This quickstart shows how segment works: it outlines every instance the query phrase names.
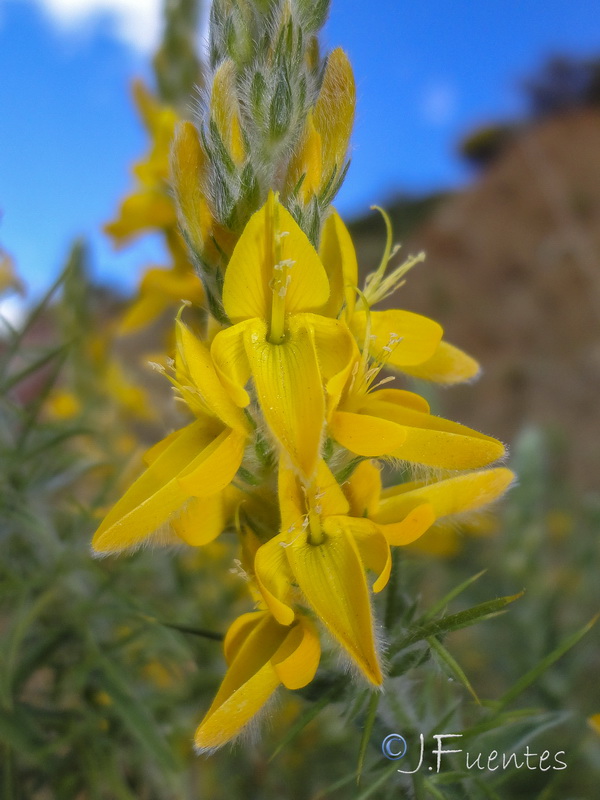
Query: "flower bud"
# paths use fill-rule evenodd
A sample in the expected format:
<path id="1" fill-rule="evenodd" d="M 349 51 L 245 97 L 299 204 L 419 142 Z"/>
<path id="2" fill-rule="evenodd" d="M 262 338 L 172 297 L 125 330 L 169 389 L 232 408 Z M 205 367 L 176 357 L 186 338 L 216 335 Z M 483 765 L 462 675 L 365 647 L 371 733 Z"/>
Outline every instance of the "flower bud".
<path id="1" fill-rule="evenodd" d="M 303 205 L 307 204 L 312 196 L 318 193 L 322 180 L 322 137 L 316 129 L 313 120 L 313 113 L 309 111 L 303 133 L 298 146 L 291 160 L 286 180 L 286 193 L 293 193 L 298 186 L 298 197 Z"/>
<path id="2" fill-rule="evenodd" d="M 277 82 L 271 100 L 269 111 L 269 130 L 271 138 L 275 141 L 282 138 L 288 131 L 292 120 L 293 101 L 291 87 L 287 76 L 283 70 L 277 78 Z"/>
<path id="3" fill-rule="evenodd" d="M 220 66 L 214 76 L 211 99 L 211 117 L 214 122 L 219 135 L 233 163 L 239 167 L 244 161 L 246 157 L 246 150 L 241 128 L 239 107 L 236 88 L 236 74 L 234 62 L 226 59 Z"/>
<path id="4" fill-rule="evenodd" d="M 314 121 L 315 127 L 322 137 L 323 149 L 323 180 L 328 182 L 334 170 L 339 173 L 346 157 L 355 114 L 356 89 L 352 69 L 347 56 L 342 49 L 338 48 L 331 52 L 328 58 L 322 84 L 314 111 Z"/>
<path id="5" fill-rule="evenodd" d="M 179 124 L 176 130 L 171 156 L 171 178 L 181 226 L 192 249 L 197 253 L 202 253 L 206 241 L 210 235 L 212 224 L 212 214 L 202 190 L 207 167 L 207 160 L 194 125 L 187 121 Z"/>
<path id="6" fill-rule="evenodd" d="M 296 0 L 296 4 L 301 22 L 303 28 L 305 32 L 316 33 L 324 24 L 328 16 L 331 0 Z"/>

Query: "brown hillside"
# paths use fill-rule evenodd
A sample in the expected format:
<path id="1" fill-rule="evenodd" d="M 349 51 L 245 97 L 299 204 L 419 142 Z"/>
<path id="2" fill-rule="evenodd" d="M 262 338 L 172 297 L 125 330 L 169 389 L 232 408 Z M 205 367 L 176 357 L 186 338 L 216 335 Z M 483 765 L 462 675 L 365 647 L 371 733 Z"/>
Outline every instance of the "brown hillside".
<path id="1" fill-rule="evenodd" d="M 443 413 L 511 442 L 526 423 L 544 424 L 564 433 L 569 443 L 570 472 L 586 485 L 600 487 L 600 418 L 598 398 L 600 394 L 600 111 L 582 111 L 534 125 L 524 130 L 490 168 L 473 185 L 460 194 L 445 198 L 405 244 L 404 252 L 427 251 L 427 263 L 417 268 L 393 300 L 403 307 L 430 315 L 443 322 L 449 340 L 473 353 L 483 365 L 483 374 L 476 385 L 446 390 L 442 398 Z"/>

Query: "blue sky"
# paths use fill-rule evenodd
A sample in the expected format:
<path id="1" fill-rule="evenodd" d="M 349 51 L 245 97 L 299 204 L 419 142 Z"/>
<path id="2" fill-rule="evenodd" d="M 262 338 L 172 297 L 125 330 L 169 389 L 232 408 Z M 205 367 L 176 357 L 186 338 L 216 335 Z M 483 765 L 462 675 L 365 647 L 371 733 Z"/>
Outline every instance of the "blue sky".
<path id="1" fill-rule="evenodd" d="M 120 198 L 130 185 L 129 166 L 147 147 L 128 95 L 131 77 L 148 74 L 148 57 L 157 33 L 159 0 L 0 0 L 0 242 L 14 257 L 33 294 L 49 283 L 60 267 L 74 236 L 89 239 L 95 276 L 131 290 L 144 266 L 157 257 L 156 243 L 146 238 L 132 251 L 116 255 L 99 227 L 114 214 Z M 337 205 L 348 217 L 399 192 L 419 193 L 464 183 L 471 176 L 455 155 L 456 140 L 480 123 L 518 116 L 524 108 L 518 80 L 536 69 L 549 53 L 600 54 L 600 32 L 595 4 L 587 0 L 477 0 L 335 0 L 325 34 L 326 45 L 344 47 L 350 54 L 358 83 L 358 116 L 353 142 L 353 164 Z M 96 7 L 111 9 L 91 17 L 86 12 Z"/>

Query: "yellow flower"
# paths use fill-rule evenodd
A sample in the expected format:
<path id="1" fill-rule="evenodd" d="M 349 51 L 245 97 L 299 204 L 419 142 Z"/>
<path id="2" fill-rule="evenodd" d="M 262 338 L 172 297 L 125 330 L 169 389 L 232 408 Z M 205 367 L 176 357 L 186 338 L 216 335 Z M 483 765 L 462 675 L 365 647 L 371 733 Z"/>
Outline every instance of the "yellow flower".
<path id="1" fill-rule="evenodd" d="M 596 734 L 600 735 L 600 713 L 596 713 L 587 718 L 588 725 Z"/>
<path id="2" fill-rule="evenodd" d="M 188 264 L 185 270 L 170 268 L 152 268 L 147 270 L 142 278 L 137 297 L 126 311 L 119 325 L 119 334 L 125 334 L 132 333 L 147 325 L 157 318 L 170 307 L 176 307 L 183 299 L 200 306 L 204 298 L 204 294 L 201 281 Z"/>
<path id="3" fill-rule="evenodd" d="M 176 128 L 170 160 L 171 170 L 171 180 L 181 226 L 188 244 L 198 257 L 209 247 L 211 236 L 215 234 L 217 226 L 212 214 L 206 197 L 209 183 L 208 172 L 208 159 L 200 140 L 196 127 L 190 121 L 182 121 Z"/>
<path id="4" fill-rule="evenodd" d="M 346 484 L 345 489 L 353 514 L 370 519 L 375 523 L 391 545 L 407 545 L 419 538 L 433 524 L 439 520 L 481 510 L 505 493 L 515 478 L 514 473 L 503 467 L 467 473 L 439 480 L 408 482 L 382 490 L 380 470 L 372 461 L 363 461 L 356 469 Z"/>
<path id="5" fill-rule="evenodd" d="M 224 146 L 235 165 L 239 167 L 244 163 L 246 156 L 246 149 L 242 132 L 239 107 L 236 89 L 236 69 L 233 61 L 226 59 L 219 66 L 214 75 L 210 107 L 212 120 Z"/>
<path id="6" fill-rule="evenodd" d="M 105 231 L 119 243 L 147 230 L 174 228 L 177 222 L 175 208 L 169 192 L 167 181 L 169 174 L 169 151 L 177 120 L 177 116 L 174 110 L 160 105 L 139 80 L 134 85 L 134 96 L 143 120 L 152 142 L 149 154 L 134 166 L 133 172 L 138 180 L 136 189 L 123 201 L 117 219 L 105 226 Z"/>
<path id="7" fill-rule="evenodd" d="M 417 259 L 412 259 L 386 277 L 386 269 L 392 253 L 390 220 L 384 215 L 388 231 L 385 252 L 379 269 L 368 278 L 362 298 L 368 309 L 357 312 L 354 296 L 358 275 L 356 256 L 349 233 L 334 210 L 324 226 L 319 254 L 329 276 L 332 291 L 324 313 L 342 316 L 363 348 L 362 356 L 357 347 L 346 372 L 345 382 L 339 394 L 330 393 L 328 415 L 330 432 L 337 442 L 352 452 L 366 457 L 387 456 L 443 469 L 474 469 L 493 462 L 504 455 L 504 447 L 499 441 L 464 426 L 430 414 L 427 402 L 416 393 L 390 388 L 376 390 L 390 379 L 374 384 L 383 366 L 449 383 L 472 377 L 478 368 L 475 362 L 456 348 L 442 341 L 443 330 L 439 324 L 423 316 L 402 310 L 371 311 L 369 306 L 391 293 Z"/>
<path id="8" fill-rule="evenodd" d="M 113 552 L 136 546 L 167 523 L 174 521 L 175 532 L 190 544 L 202 544 L 212 540 L 220 531 L 220 520 L 226 518 L 230 497 L 220 494 L 228 487 L 241 463 L 250 427 L 242 411 L 234 404 L 219 380 L 207 349 L 179 319 L 177 325 L 177 352 L 174 383 L 184 401 L 197 418 L 194 422 L 168 436 L 149 450 L 145 457 L 148 468 L 132 485 L 108 514 L 96 532 L 91 546 L 97 552 Z M 204 509 L 206 509 L 206 525 L 198 525 Z M 203 498 L 200 502 L 189 498 Z"/>
<path id="9" fill-rule="evenodd" d="M 205 296 L 200 278 L 196 275 L 187 256 L 185 244 L 178 229 L 177 212 L 169 183 L 170 171 L 170 150 L 178 119 L 174 110 L 160 104 L 139 81 L 134 86 L 134 94 L 139 110 L 152 142 L 150 151 L 146 157 L 136 164 L 133 171 L 137 181 L 135 189 L 122 202 L 117 219 L 105 226 L 105 231 L 119 246 L 141 233 L 160 231 L 165 237 L 172 264 L 169 268 L 154 267 L 147 270 L 142 280 L 138 296 L 125 314 L 120 325 L 120 334 L 130 333 L 148 324 L 158 317 L 170 306 L 178 304 L 182 299 L 201 304 Z M 208 222 L 202 224 L 210 226 L 210 213 L 204 202 Z"/>
<path id="10" fill-rule="evenodd" d="M 82 407 L 80 399 L 71 391 L 65 390 L 57 390 L 50 394 L 47 403 L 47 408 L 50 415 L 55 418 L 60 419 L 71 419 L 79 415 Z"/>
<path id="11" fill-rule="evenodd" d="M 273 436 L 304 476 L 310 479 L 315 469 L 319 455 L 325 418 L 325 402 L 323 380 L 333 380 L 343 368 L 351 353 L 349 333 L 342 322 L 313 313 L 328 300 L 329 290 L 327 275 L 316 252 L 305 235 L 288 212 L 271 192 L 267 202 L 248 222 L 235 248 L 228 266 L 223 287 L 223 306 L 233 326 L 218 333 L 212 343 L 211 352 L 220 374 L 240 407 L 246 407 L 251 400 L 244 386 L 252 375 L 261 410 Z"/>
<path id="12" fill-rule="evenodd" d="M 389 356 L 397 345 L 392 339 L 391 344 L 379 356 L 378 364 L 372 365 L 364 350 L 362 356 L 356 350 L 352 367 L 336 406 L 330 414 L 329 429 L 334 439 L 349 451 L 366 457 L 387 456 L 432 467 L 452 470 L 475 469 L 486 465 L 502 457 L 506 452 L 501 442 L 467 427 L 430 414 L 428 403 L 419 395 L 405 390 L 389 388 L 376 388 L 387 380 L 373 384 L 383 366 L 387 366 Z M 408 332 L 406 339 L 410 341 L 411 336 Z"/>
<path id="13" fill-rule="evenodd" d="M 383 679 L 376 648 L 370 600 L 365 568 L 376 573 L 373 590 L 378 593 L 388 582 L 391 566 L 391 557 L 388 543 L 376 524 L 365 518 L 349 516 L 349 503 L 325 463 L 321 460 L 314 482 L 307 490 L 290 469 L 279 467 L 279 496 L 282 532 L 261 546 L 256 553 L 254 568 L 259 587 L 270 610 L 279 623 L 289 625 L 295 618 L 294 603 L 307 601 L 332 635 L 369 680 L 379 686 Z"/>
<path id="14" fill-rule="evenodd" d="M 303 205 L 307 205 L 309 201 L 342 177 L 355 114 L 356 90 L 352 69 L 347 56 L 342 49 L 336 48 L 329 55 L 317 101 L 308 113 L 304 129 L 289 165 L 286 178 L 286 196 L 291 196 L 296 192 Z"/>
<path id="15" fill-rule="evenodd" d="M 241 615 L 230 627 L 224 640 L 224 651 L 228 669 L 216 696 L 195 734 L 195 746 L 198 751 L 210 751 L 219 747 L 236 737 L 248 723 L 262 708 L 280 685 L 290 689 L 300 689 L 312 680 L 319 664 L 320 648 L 318 637 L 313 625 L 306 616 L 300 615 L 289 626 L 279 624 L 268 611 L 262 610 Z"/>
<path id="16" fill-rule="evenodd" d="M 0 247 L 0 296 L 11 290 L 24 296 L 25 290 L 24 285 L 16 273 L 13 259 L 9 254 Z"/>
<path id="17" fill-rule="evenodd" d="M 328 304 L 322 312 L 334 316 L 342 315 L 351 329 L 358 343 L 362 345 L 368 332 L 368 349 L 371 356 L 376 357 L 387 350 L 386 367 L 412 376 L 445 384 L 453 384 L 474 378 L 480 370 L 477 362 L 461 350 L 442 339 L 443 330 L 439 324 L 421 315 L 402 310 L 367 311 L 356 309 L 355 296 L 358 279 L 357 259 L 350 234 L 338 214 L 333 209 L 323 227 L 319 252 L 322 261 L 327 271 L 332 289 Z M 424 258 L 422 254 L 410 259 L 387 275 L 388 262 L 398 250 L 392 248 L 391 222 L 382 210 L 387 230 L 387 240 L 381 263 L 377 271 L 368 277 L 364 290 L 364 298 L 370 307 L 386 297 L 398 288 L 409 269 Z"/>

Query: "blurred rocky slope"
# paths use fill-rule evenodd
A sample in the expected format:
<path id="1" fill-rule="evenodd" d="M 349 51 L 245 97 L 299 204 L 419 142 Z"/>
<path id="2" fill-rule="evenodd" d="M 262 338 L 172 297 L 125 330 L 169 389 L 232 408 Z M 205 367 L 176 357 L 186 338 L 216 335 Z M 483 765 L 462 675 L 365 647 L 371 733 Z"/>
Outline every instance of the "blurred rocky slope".
<path id="1" fill-rule="evenodd" d="M 597 397 L 600 393 L 600 111 L 589 107 L 539 119 L 519 128 L 471 185 L 457 194 L 389 207 L 405 254 L 425 250 L 427 262 L 410 273 L 393 304 L 437 318 L 444 326 L 449 340 L 473 354 L 483 366 L 483 374 L 474 385 L 446 389 L 440 399 L 440 412 L 511 442 L 527 423 L 547 426 L 565 441 L 566 470 L 581 486 L 598 488 L 600 480 L 600 416 Z M 383 224 L 374 214 L 354 224 L 361 266 L 365 273 L 376 265 L 383 241 Z"/>

